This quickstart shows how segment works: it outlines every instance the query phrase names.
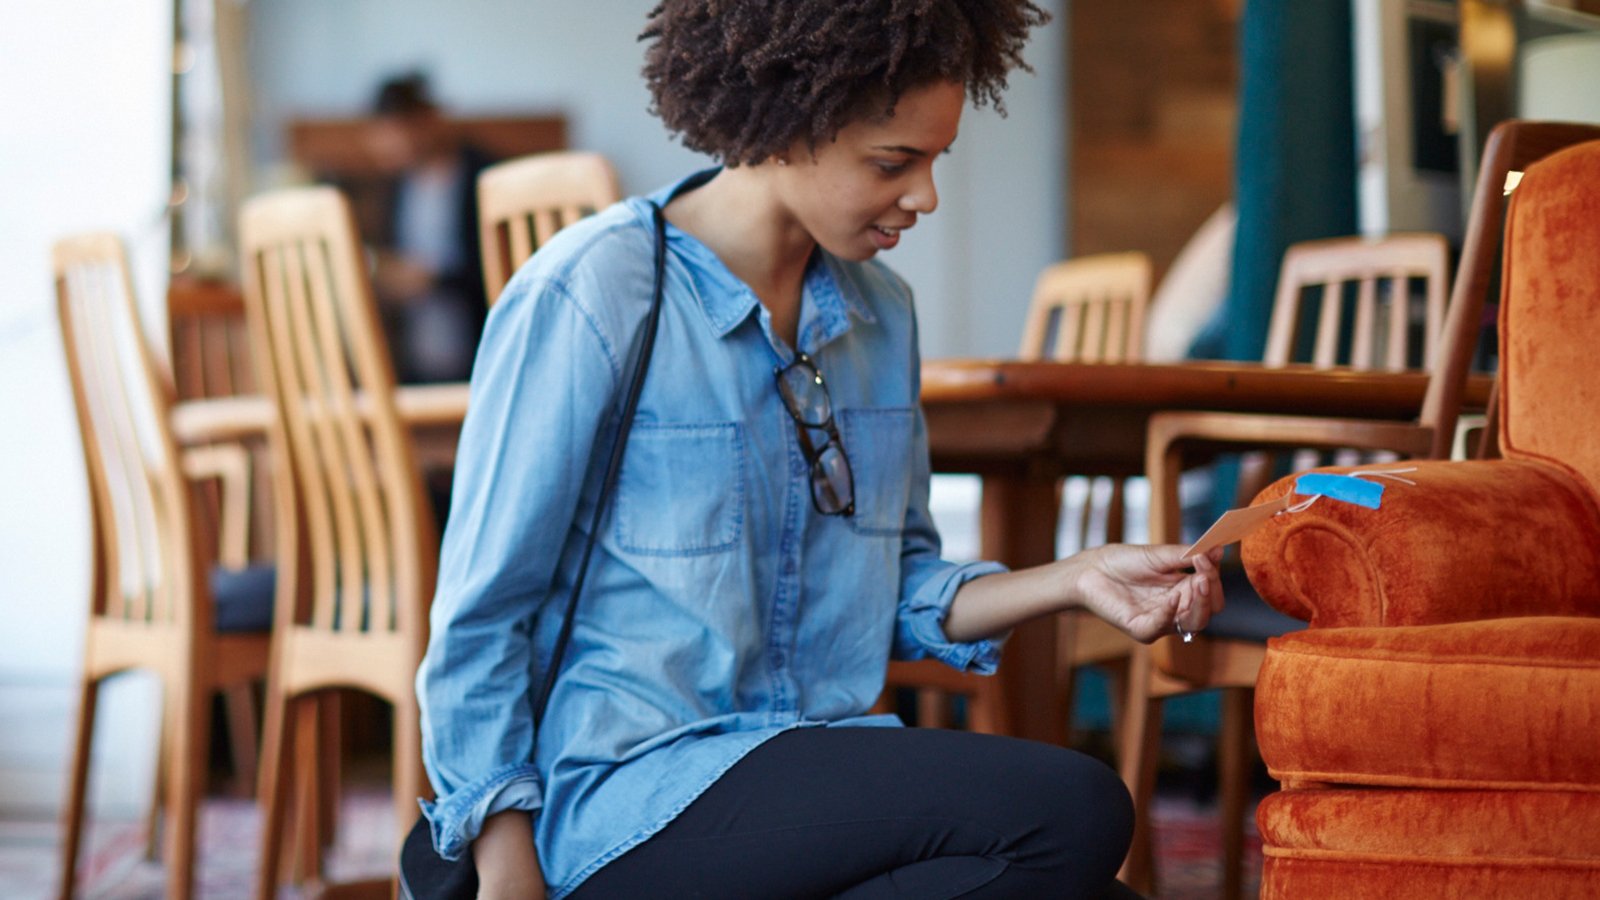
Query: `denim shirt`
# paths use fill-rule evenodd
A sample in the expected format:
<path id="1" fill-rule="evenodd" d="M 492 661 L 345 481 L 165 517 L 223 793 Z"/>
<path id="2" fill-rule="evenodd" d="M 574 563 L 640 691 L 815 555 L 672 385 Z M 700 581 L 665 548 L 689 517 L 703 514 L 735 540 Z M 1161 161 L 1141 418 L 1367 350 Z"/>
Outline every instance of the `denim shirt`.
<path id="1" fill-rule="evenodd" d="M 491 312 L 475 364 L 431 617 L 431 641 L 417 678 L 426 765 L 438 800 L 423 804 L 438 852 L 453 859 L 466 852 L 487 816 L 510 808 L 535 812 L 535 841 L 553 900 L 564 897 L 598 868 L 659 831 L 747 752 L 778 733 L 800 727 L 901 724 L 893 716 L 869 716 L 890 659 L 937 658 L 961 670 L 993 672 L 1000 651 L 993 642 L 953 643 L 941 626 L 958 587 L 1001 566 L 945 563 L 928 510 L 929 453 L 919 402 L 919 362 L 910 290 L 880 262 L 850 263 L 817 249 L 805 275 L 798 342 L 825 376 L 856 487 L 854 515 L 820 516 L 812 506 L 809 471 L 773 373 L 794 358 L 756 297 L 704 244 L 669 224 L 664 302 L 656 345 L 608 514 L 599 533 L 562 671 L 537 730 L 531 708 L 553 648 L 589 527 L 632 360 L 652 298 L 654 231 L 649 203 L 633 197 L 562 231 L 518 271 Z"/>

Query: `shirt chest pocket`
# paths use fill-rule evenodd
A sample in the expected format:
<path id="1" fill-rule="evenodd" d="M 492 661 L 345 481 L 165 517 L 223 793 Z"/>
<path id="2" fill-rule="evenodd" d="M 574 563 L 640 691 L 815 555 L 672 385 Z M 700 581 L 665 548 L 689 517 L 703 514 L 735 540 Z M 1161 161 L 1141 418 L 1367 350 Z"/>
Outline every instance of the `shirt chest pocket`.
<path id="1" fill-rule="evenodd" d="M 852 470 L 855 495 L 855 512 L 848 520 L 850 527 L 860 534 L 898 536 L 903 532 L 912 476 L 916 468 L 912 459 L 915 410 L 908 408 L 883 408 L 879 409 L 841 409 L 839 416 L 840 435 Z"/>
<path id="2" fill-rule="evenodd" d="M 615 524 L 617 544 L 626 552 L 656 556 L 687 556 L 722 552 L 734 549 L 741 535 L 745 505 L 744 440 L 738 423 L 702 423 L 681 425 L 635 422 L 624 454 L 616 492 Z"/>

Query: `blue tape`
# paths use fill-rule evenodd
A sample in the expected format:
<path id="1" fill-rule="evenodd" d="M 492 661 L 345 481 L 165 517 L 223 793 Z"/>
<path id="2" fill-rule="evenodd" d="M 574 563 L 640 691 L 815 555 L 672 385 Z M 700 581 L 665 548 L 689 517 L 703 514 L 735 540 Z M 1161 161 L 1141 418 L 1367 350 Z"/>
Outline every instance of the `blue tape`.
<path id="1" fill-rule="evenodd" d="M 1317 495 L 1373 509 L 1380 508 L 1384 485 L 1379 482 L 1369 481 L 1347 475 L 1314 472 L 1302 475 L 1297 479 L 1295 490 L 1298 495 Z"/>

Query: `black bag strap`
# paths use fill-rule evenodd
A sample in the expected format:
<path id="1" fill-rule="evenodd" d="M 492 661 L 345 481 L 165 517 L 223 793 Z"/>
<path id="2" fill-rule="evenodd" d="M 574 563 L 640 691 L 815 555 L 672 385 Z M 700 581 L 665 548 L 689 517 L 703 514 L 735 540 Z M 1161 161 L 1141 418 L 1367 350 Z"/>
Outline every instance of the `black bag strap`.
<path id="1" fill-rule="evenodd" d="M 651 308 L 646 322 L 638 355 L 630 379 L 618 431 L 613 443 L 576 577 L 564 611 L 562 625 L 533 710 L 533 719 L 536 726 L 541 720 L 562 664 L 572 631 L 574 616 L 583 589 L 590 560 L 615 483 L 652 354 L 663 301 L 666 258 L 665 216 L 660 205 L 651 202 L 655 244 L 654 263 L 654 284 Z"/>

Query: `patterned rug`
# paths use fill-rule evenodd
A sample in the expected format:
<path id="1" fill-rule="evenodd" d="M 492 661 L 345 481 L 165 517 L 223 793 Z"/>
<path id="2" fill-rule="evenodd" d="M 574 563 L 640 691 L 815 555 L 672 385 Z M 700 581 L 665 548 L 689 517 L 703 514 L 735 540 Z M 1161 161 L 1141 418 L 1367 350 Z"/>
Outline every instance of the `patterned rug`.
<path id="1" fill-rule="evenodd" d="M 1215 808 L 1186 799 L 1158 797 L 1154 814 L 1162 900 L 1209 900 L 1220 892 L 1220 845 Z M 252 896 L 259 827 L 258 809 L 250 799 L 210 798 L 201 811 L 197 895 L 202 898 L 247 898 Z M 79 896 L 93 900 L 157 900 L 162 896 L 163 868 L 144 859 L 144 825 L 139 821 L 92 822 L 79 868 Z M 351 789 L 342 805 L 337 843 L 329 863 L 330 875 L 336 880 L 382 875 L 392 863 L 393 810 L 386 793 L 370 789 Z M 54 896 L 60 830 L 55 822 L 0 820 L 0 896 L 22 900 L 41 900 Z M 1247 830 L 1247 896 L 1255 895 L 1261 862 L 1259 838 L 1254 834 L 1253 818 Z M 301 896 L 290 887 L 281 891 L 280 900 Z"/>

